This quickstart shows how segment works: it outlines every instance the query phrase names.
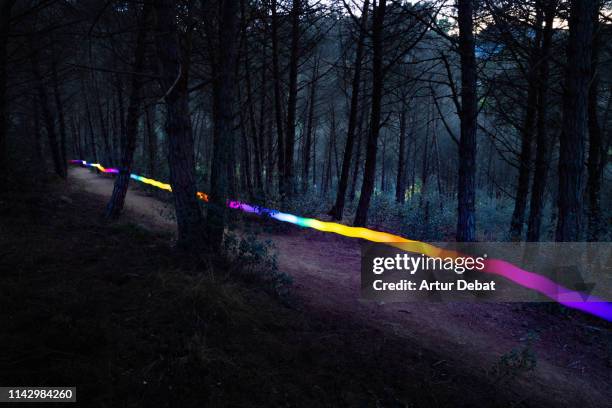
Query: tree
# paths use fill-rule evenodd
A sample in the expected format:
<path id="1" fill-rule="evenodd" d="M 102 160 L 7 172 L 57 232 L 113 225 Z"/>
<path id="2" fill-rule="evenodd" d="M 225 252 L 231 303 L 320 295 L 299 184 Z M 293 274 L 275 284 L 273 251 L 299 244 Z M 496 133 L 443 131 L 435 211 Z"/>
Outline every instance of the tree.
<path id="1" fill-rule="evenodd" d="M 525 115 L 521 130 L 521 150 L 519 158 L 519 170 L 513 214 L 512 215 L 510 231 L 511 240 L 515 241 L 519 241 L 522 236 L 525 213 L 529 188 L 529 182 L 531 171 L 531 160 L 534 129 L 536 124 L 538 80 L 538 67 L 542 62 L 540 58 L 540 52 L 542 32 L 543 12 L 542 8 L 537 4 L 536 8 L 535 35 L 531 50 L 528 66 L 527 83 L 528 81 L 527 101 L 525 111 Z"/>
<path id="2" fill-rule="evenodd" d="M 301 0 L 292 0 L 291 19 L 292 23 L 291 32 L 291 43 L 289 67 L 289 87 L 288 92 L 287 115 L 286 141 L 284 145 L 285 149 L 284 160 L 284 171 L 283 175 L 284 179 L 283 186 L 284 192 L 288 197 L 292 196 L 295 188 L 293 177 L 293 162 L 295 143 L 296 110 L 298 91 L 298 68 L 300 52 L 299 48 L 300 42 L 300 26 Z"/>
<path id="3" fill-rule="evenodd" d="M 156 44 L 161 76 L 160 83 L 163 91 L 166 108 L 166 132 L 168 139 L 168 162 L 170 173 L 170 182 L 173 194 L 178 231 L 178 246 L 188 249 L 196 249 L 201 247 L 205 244 L 204 221 L 196 195 L 194 151 L 194 146 L 189 109 L 188 80 L 190 56 L 188 52 L 181 54 L 176 17 L 176 5 L 174 0 L 158 0 L 155 4 L 155 11 L 157 22 Z"/>
<path id="4" fill-rule="evenodd" d="M 222 242 L 225 224 L 226 206 L 230 184 L 229 166 L 233 159 L 233 151 L 235 143 L 234 124 L 234 93 L 235 71 L 232 67 L 236 64 L 237 50 L 236 39 L 238 35 L 238 0 L 225 0 L 220 3 L 219 40 L 217 58 L 213 81 L 213 112 L 214 120 L 213 141 L 214 145 L 212 165 L 210 199 L 207 217 L 208 242 L 212 247 L 218 249 Z"/>
<path id="5" fill-rule="evenodd" d="M 580 240 L 582 235 L 582 225 L 581 221 L 583 186 L 583 170 L 585 155 L 585 142 L 588 126 L 588 103 L 589 87 L 591 79 L 591 59 L 593 28 L 593 16 L 596 8 L 597 0 L 571 0 L 569 26 L 569 36 L 567 46 L 567 60 L 565 76 L 565 89 L 563 99 L 563 126 L 560 139 L 559 166 L 558 207 L 558 215 L 555 239 L 560 242 Z"/>
<path id="6" fill-rule="evenodd" d="M 134 56 L 133 72 L 131 76 L 131 85 L 127 115 L 125 133 L 121 133 L 124 139 L 121 144 L 121 155 L 119 169 L 119 173 L 116 177 L 112 195 L 107 205 L 106 212 L 107 218 L 113 219 L 118 217 L 122 211 L 129 183 L 137 137 L 141 96 L 142 79 L 140 75 L 144 68 L 146 45 L 146 29 L 148 16 L 150 12 L 150 5 L 146 2 L 140 14 L 140 19 L 138 27 Z"/>
<path id="7" fill-rule="evenodd" d="M 46 132 L 55 172 L 61 178 L 66 178 L 66 168 L 64 164 L 58 143 L 54 120 L 52 114 L 45 82 L 41 72 L 39 58 L 40 60 L 40 51 L 36 49 L 32 41 L 30 43 L 30 58 L 32 74 L 36 83 L 36 87 Z"/>
<path id="8" fill-rule="evenodd" d="M 527 242 L 537 242 L 540 238 L 541 221 L 545 189 L 547 182 L 550 158 L 552 150 L 547 122 L 549 106 L 548 105 L 550 56 L 552 45 L 553 26 L 557 5 L 557 0 L 544 0 L 545 28 L 544 26 L 541 53 L 541 62 L 538 71 L 538 90 L 536 152 L 534 175 L 531 191 L 530 207 L 527 234 Z"/>
<path id="9" fill-rule="evenodd" d="M 603 172 L 603 148 L 601 127 L 599 123 L 598 113 L 599 85 L 599 57 L 601 45 L 601 34 L 599 31 L 599 7 L 597 4 L 593 16 L 593 33 L 591 66 L 592 76 L 588 97 L 588 123 L 589 147 L 587 165 L 587 184 L 588 206 L 587 214 L 588 218 L 587 240 L 591 242 L 599 241 L 602 230 L 602 225 L 600 203 L 600 197 Z"/>
<path id="10" fill-rule="evenodd" d="M 381 108 L 383 87 L 383 35 L 384 21 L 386 6 L 386 0 L 379 0 L 377 5 L 375 1 L 374 4 L 372 31 L 372 48 L 373 52 L 372 73 L 372 92 L 370 122 L 370 129 L 367 140 L 366 157 L 361 193 L 354 221 L 354 226 L 364 226 L 366 223 L 370 200 L 374 187 L 376 172 L 376 160 L 378 140 L 380 129 Z"/>
<path id="11" fill-rule="evenodd" d="M 353 151 L 353 146 L 355 142 L 355 131 L 357 124 L 357 120 L 361 79 L 361 73 L 363 62 L 364 46 L 367 28 L 367 17 L 369 9 L 369 0 L 365 0 L 363 6 L 359 27 L 352 82 L 351 97 L 348 122 L 347 135 L 342 164 L 342 169 L 339 180 L 336 201 L 329 213 L 335 220 L 341 220 L 343 214 L 350 167 Z"/>
<path id="12" fill-rule="evenodd" d="M 456 237 L 457 242 L 472 242 L 476 240 L 475 225 L 475 195 L 476 161 L 477 98 L 476 91 L 476 70 L 475 49 L 473 29 L 473 0 L 458 0 L 459 49 L 461 70 L 461 97 L 459 155 L 458 188 L 458 213 Z"/>

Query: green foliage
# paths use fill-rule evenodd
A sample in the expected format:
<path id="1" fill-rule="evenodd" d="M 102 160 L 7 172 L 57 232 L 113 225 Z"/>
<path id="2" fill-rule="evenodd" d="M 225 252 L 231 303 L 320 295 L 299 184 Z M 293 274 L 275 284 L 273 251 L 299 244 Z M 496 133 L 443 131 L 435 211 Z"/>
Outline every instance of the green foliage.
<path id="1" fill-rule="evenodd" d="M 269 240 L 258 240 L 255 234 L 251 233 L 242 236 L 234 233 L 226 234 L 223 242 L 225 253 L 227 253 L 233 265 L 233 270 L 248 280 L 257 283 L 262 283 L 267 291 L 284 300 L 288 299 L 289 293 L 289 289 L 292 283 L 292 277 L 278 270 L 277 259 L 274 249 L 273 243 Z"/>
<path id="2" fill-rule="evenodd" d="M 522 344 L 518 347 L 513 349 L 509 352 L 502 355 L 497 363 L 490 369 L 490 374 L 495 378 L 496 382 L 514 379 L 524 373 L 534 370 L 537 364 L 537 357 L 533 347 L 534 343 L 539 340 L 538 332 L 530 331 L 520 340 Z"/>

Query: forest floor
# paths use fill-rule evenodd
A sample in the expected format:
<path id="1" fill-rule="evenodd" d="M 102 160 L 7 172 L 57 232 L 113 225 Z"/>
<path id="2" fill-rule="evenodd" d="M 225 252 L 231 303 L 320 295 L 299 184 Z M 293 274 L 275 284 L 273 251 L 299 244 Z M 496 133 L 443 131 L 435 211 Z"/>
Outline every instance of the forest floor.
<path id="1" fill-rule="evenodd" d="M 605 407 L 611 401 L 609 356 L 609 324 L 579 313 L 561 313 L 557 307 L 514 304 L 434 303 L 378 303 L 359 300 L 360 242 L 296 227 L 261 235 L 275 243 L 280 271 L 293 276 L 291 295 L 298 301 L 287 307 L 264 293 L 214 271 L 207 273 L 179 259 L 169 245 L 175 226 L 168 218 L 167 204 L 134 187 L 128 195 L 125 215 L 119 223 L 107 224 L 99 218 L 112 189 L 112 179 L 82 168 L 71 169 L 68 184 L 56 183 L 48 194 L 14 193 L 19 203 L 1 202 L 0 266 L 11 268 L 1 273 L 0 323 L 5 330 L 0 345 L 6 352 L 0 360 L 0 379 L 4 384 L 42 382 L 78 383 L 82 400 L 90 399 L 97 406 L 275 406 L 542 407 Z M 519 366 L 532 354 L 537 362 L 535 369 L 524 372 Z M 524 339 L 535 331 L 540 338 L 526 349 Z"/>

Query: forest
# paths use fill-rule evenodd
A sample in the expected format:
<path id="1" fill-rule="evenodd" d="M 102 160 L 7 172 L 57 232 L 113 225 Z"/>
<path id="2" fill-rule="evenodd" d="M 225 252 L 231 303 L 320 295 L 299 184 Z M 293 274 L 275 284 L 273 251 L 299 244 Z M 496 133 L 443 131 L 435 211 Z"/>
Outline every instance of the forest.
<path id="1" fill-rule="evenodd" d="M 81 388 L 80 398 L 93 406 L 517 406 L 602 406 L 612 398 L 608 384 L 612 362 L 612 337 L 609 322 L 559 306 L 522 304 L 409 306 L 360 304 L 358 243 L 233 211 L 232 201 L 346 226 L 363 227 L 425 242 L 611 242 L 612 231 L 612 1 L 599 0 L 0 0 L 0 251 L 1 325 L 7 328 L 0 377 L 7 385 L 49 385 L 55 377 Z M 162 191 L 137 183 L 144 179 L 169 184 Z M 456 319 L 446 335 L 435 335 L 446 319 Z M 400 367 L 392 356 L 404 356 L 412 368 Z M 79 163 L 100 164 L 89 170 Z M 472 396 L 457 404 L 464 392 Z M 333 291 L 322 289 L 333 280 Z"/>
<path id="2" fill-rule="evenodd" d="M 196 186 L 207 192 L 221 208 L 228 197 L 329 215 L 354 225 L 398 226 L 412 237 L 433 240 L 511 240 L 604 241 L 609 238 L 611 196 L 605 171 L 610 148 L 610 14 L 605 3 L 575 5 L 557 1 L 459 2 L 456 8 L 447 2 L 387 3 L 217 2 L 158 3 L 77 1 L 27 2 L 7 1 L 2 12 L 2 165 L 5 173 L 16 150 L 26 159 L 48 164 L 59 177 L 66 178 L 68 159 L 86 160 L 168 181 L 173 185 L 179 241 L 187 246 L 200 240 L 216 246 L 227 215 L 210 207 L 205 218 L 194 199 Z M 119 176 L 106 215 L 113 218 L 121 213 L 129 179 Z"/>

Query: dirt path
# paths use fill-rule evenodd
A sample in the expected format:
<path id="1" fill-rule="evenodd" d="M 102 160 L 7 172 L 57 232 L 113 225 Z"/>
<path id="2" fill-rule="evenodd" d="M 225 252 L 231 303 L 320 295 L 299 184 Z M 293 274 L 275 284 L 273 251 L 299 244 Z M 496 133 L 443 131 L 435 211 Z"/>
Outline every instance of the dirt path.
<path id="1" fill-rule="evenodd" d="M 294 290 L 306 310 L 330 320 L 347 319 L 401 336 L 426 349 L 435 349 L 440 354 L 448 354 L 439 363 L 441 372 L 452 366 L 488 375 L 487 371 L 506 353 L 519 346 L 521 339 L 532 330 L 538 330 L 540 338 L 534 348 L 537 358 L 536 370 L 521 375 L 505 384 L 517 394 L 517 405 L 539 406 L 543 401 L 559 407 L 605 407 L 612 399 L 610 369 L 607 365 L 606 334 L 610 326 L 602 324 L 601 328 L 593 327 L 599 323 L 578 317 L 571 320 L 531 309 L 524 309 L 518 304 L 430 303 L 398 303 L 382 304 L 360 300 L 360 247 L 357 241 L 315 231 L 292 228 L 289 233 L 268 235 L 274 242 L 278 253 L 279 269 L 294 277 Z M 145 227 L 175 231 L 175 225 L 165 215 L 169 210 L 167 205 L 132 188 L 126 200 L 127 216 Z M 108 198 L 112 190 L 112 179 L 81 168 L 74 168 L 69 172 L 75 187 Z"/>

